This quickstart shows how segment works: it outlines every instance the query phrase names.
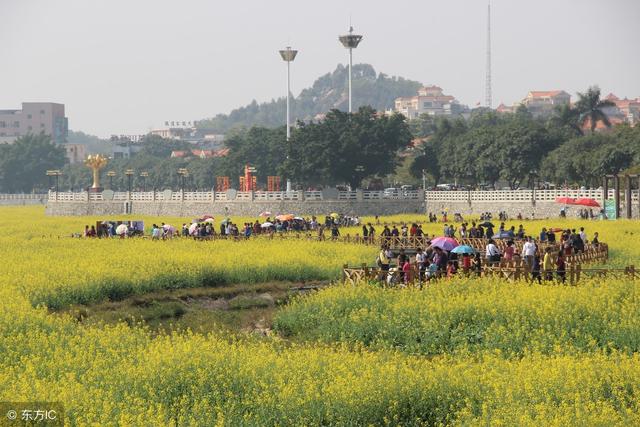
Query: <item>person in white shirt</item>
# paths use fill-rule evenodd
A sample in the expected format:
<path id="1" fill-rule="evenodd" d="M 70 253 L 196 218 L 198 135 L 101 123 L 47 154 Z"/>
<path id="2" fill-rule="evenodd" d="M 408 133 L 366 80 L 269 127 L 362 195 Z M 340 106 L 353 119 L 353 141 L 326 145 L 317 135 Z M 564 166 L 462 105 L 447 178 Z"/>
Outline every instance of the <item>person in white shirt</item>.
<path id="1" fill-rule="evenodd" d="M 500 261 L 500 252 L 496 245 L 495 244 L 493 239 L 489 239 L 488 243 L 486 246 L 486 254 L 487 262 L 490 263 L 496 263 Z"/>
<path id="2" fill-rule="evenodd" d="M 534 260 L 536 252 L 536 244 L 532 241 L 531 237 L 527 237 L 522 249 L 523 257 L 525 263 L 529 271 L 532 271 L 533 267 Z"/>
<path id="3" fill-rule="evenodd" d="M 580 230 L 579 236 L 585 245 L 587 244 L 587 236 L 585 230 L 584 232 L 584 227 L 581 227 Z"/>

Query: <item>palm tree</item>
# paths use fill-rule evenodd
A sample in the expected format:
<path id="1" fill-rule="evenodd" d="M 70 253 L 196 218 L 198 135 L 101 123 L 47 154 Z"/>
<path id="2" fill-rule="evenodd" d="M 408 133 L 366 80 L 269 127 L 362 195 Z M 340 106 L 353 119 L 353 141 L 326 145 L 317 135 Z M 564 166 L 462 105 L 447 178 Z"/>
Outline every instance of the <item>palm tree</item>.
<path id="1" fill-rule="evenodd" d="M 557 105 L 555 109 L 554 115 L 551 119 L 552 123 L 561 128 L 569 129 L 577 136 L 583 135 L 583 133 L 579 123 L 580 115 L 579 111 L 575 108 L 568 104 Z"/>
<path id="2" fill-rule="evenodd" d="M 589 121 L 592 134 L 600 120 L 606 127 L 611 127 L 611 124 L 607 116 L 603 111 L 604 108 L 615 106 L 615 104 L 608 100 L 600 100 L 600 88 L 597 86 L 588 87 L 587 93 L 578 93 L 579 100 L 576 104 L 576 109 L 579 113 L 579 122 L 582 126 Z"/>

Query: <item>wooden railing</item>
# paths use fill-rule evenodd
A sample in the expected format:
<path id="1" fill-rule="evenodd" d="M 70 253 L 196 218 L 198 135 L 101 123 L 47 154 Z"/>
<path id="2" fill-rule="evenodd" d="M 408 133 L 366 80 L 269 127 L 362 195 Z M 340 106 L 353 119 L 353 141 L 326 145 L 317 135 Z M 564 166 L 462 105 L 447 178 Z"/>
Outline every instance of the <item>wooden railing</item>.
<path id="1" fill-rule="evenodd" d="M 585 268 L 579 263 L 567 263 L 567 267 L 564 273 L 564 277 L 561 281 L 573 285 L 585 279 L 602 278 L 613 278 L 631 280 L 640 280 L 640 273 L 633 265 L 622 268 Z M 527 281 L 546 280 L 546 272 L 541 271 L 533 273 L 522 262 L 511 265 L 489 264 L 482 266 L 480 272 L 472 270 L 466 271 L 460 269 L 455 275 L 482 277 L 495 277 L 511 281 L 523 280 Z M 364 264 L 360 267 L 352 267 L 344 265 L 342 271 L 342 284 L 354 284 L 364 281 L 380 281 L 386 285 L 388 281 L 388 275 L 391 274 L 393 278 L 392 283 L 400 283 L 401 271 L 385 271 L 378 267 L 371 267 Z M 409 274 L 408 284 L 415 285 L 426 281 L 421 275 L 416 265 L 412 265 Z M 438 279 L 444 276 L 444 272 L 438 271 L 432 279 Z M 550 273 L 552 279 L 561 280 L 556 271 Z"/>

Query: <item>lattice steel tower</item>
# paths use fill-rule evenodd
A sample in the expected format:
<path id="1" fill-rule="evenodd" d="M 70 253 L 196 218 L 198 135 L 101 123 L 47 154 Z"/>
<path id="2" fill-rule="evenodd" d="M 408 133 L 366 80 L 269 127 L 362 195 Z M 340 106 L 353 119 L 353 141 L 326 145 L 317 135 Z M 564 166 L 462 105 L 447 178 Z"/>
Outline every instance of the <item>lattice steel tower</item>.
<path id="1" fill-rule="evenodd" d="M 487 35 L 486 58 L 486 70 L 485 93 L 485 106 L 489 108 L 493 107 L 492 106 L 492 87 L 491 64 L 491 12 L 490 3 L 489 1 L 487 11 Z"/>

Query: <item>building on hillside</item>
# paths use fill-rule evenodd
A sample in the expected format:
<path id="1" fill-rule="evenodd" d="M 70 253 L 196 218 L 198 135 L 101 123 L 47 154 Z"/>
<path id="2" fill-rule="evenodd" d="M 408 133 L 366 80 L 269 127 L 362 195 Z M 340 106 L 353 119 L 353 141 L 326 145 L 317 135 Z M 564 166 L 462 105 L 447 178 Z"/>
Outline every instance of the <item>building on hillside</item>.
<path id="1" fill-rule="evenodd" d="M 68 120 L 65 116 L 65 108 L 63 104 L 44 102 L 23 102 L 21 110 L 0 110 L 0 142 L 11 143 L 20 137 L 30 134 L 38 134 L 43 133 L 51 136 L 52 142 L 57 143 L 65 143 L 68 135 Z"/>
<path id="2" fill-rule="evenodd" d="M 172 151 L 170 158 L 176 158 L 197 157 L 203 159 L 212 158 L 216 158 L 225 157 L 229 151 L 228 147 L 216 150 L 202 150 L 194 149 L 187 151 L 183 150 L 179 151 Z"/>
<path id="3" fill-rule="evenodd" d="M 129 141 L 121 139 L 112 139 L 111 156 L 114 159 L 129 159 L 142 150 L 143 146 L 140 144 L 129 140 Z"/>
<path id="4" fill-rule="evenodd" d="M 409 119 L 413 119 L 423 114 L 435 116 L 444 116 L 459 115 L 469 111 L 468 107 L 462 105 L 452 96 L 444 94 L 442 88 L 433 85 L 420 88 L 417 95 L 412 97 L 400 97 L 395 100 L 394 111 L 402 114 Z"/>
<path id="5" fill-rule="evenodd" d="M 66 157 L 69 163 L 73 165 L 74 164 L 78 164 L 83 162 L 87 155 L 86 144 L 72 144 L 66 143 L 62 145 L 66 151 Z"/>
<path id="6" fill-rule="evenodd" d="M 195 145 L 204 146 L 207 148 L 213 149 L 221 146 L 224 140 L 224 135 L 218 133 L 214 130 L 201 128 L 196 127 L 197 121 L 164 121 L 165 126 L 151 130 L 150 134 L 167 139 L 171 139 L 189 142 Z"/>
<path id="7" fill-rule="evenodd" d="M 622 124 L 627 122 L 620 117 L 607 115 L 610 124 L 612 128 L 617 125 Z M 601 132 L 605 131 L 610 130 L 602 121 L 598 121 L 594 130 L 597 132 Z M 586 133 L 591 130 L 591 122 L 588 118 L 583 124 L 582 122 L 581 129 Z"/>
<path id="8" fill-rule="evenodd" d="M 614 103 L 616 107 L 610 107 L 604 110 L 609 118 L 613 117 L 634 125 L 640 121 L 640 97 L 633 99 L 629 99 L 627 98 L 621 99 L 612 93 L 610 93 L 605 99 Z"/>
<path id="9" fill-rule="evenodd" d="M 517 106 L 506 106 L 506 105 L 502 103 L 496 108 L 496 112 L 501 113 L 514 113 L 516 110 Z"/>
<path id="10" fill-rule="evenodd" d="M 531 114 L 532 114 L 536 117 L 543 116 L 548 116 L 552 114 L 557 106 L 570 104 L 571 95 L 563 90 L 554 90 L 550 91 L 530 91 L 520 104 L 525 106 Z"/>

